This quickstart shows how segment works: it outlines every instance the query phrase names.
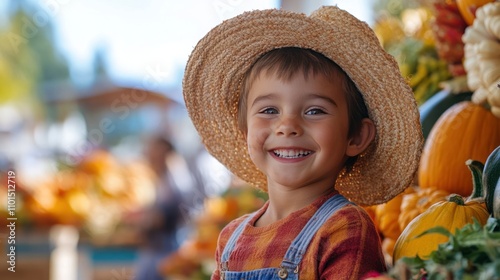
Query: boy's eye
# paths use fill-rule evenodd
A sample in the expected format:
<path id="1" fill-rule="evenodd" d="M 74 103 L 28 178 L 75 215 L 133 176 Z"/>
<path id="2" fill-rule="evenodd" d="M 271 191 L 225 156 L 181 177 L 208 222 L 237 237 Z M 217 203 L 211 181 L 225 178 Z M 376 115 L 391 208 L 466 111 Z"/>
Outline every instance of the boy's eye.
<path id="1" fill-rule="evenodd" d="M 274 108 L 264 108 L 264 109 L 259 112 L 259 113 L 266 114 L 276 114 L 279 112 Z"/>
<path id="2" fill-rule="evenodd" d="M 309 110 L 304 114 L 308 115 L 312 115 L 325 114 L 325 111 L 321 109 L 317 108 L 314 108 Z"/>

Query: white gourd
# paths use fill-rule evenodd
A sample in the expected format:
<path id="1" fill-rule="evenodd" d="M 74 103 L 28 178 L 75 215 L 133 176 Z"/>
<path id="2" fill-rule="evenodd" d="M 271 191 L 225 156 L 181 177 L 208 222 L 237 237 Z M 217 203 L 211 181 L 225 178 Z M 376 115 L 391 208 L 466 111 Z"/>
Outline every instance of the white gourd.
<path id="1" fill-rule="evenodd" d="M 479 104 L 488 103 L 491 107 L 491 112 L 500 118 L 500 1 L 485 4 L 476 10 L 474 23 L 466 29 L 462 37 L 464 44 L 464 67 L 467 73 L 467 86 L 474 92 L 472 96 L 472 102 Z"/>

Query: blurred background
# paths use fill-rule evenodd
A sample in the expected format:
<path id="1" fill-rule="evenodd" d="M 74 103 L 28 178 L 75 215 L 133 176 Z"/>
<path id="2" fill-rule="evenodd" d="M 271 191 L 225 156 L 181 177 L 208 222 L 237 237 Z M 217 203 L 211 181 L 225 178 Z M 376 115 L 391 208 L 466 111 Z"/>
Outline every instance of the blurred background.
<path id="1" fill-rule="evenodd" d="M 0 5 L 0 185 L 0 215 L 7 224 L 15 220 L 15 230 L 4 227 L 0 230 L 2 250 L 0 279 L 206 279 L 213 268 L 212 258 L 218 232 L 229 220 L 260 207 L 267 197 L 233 177 L 215 160 L 205 152 L 188 118 L 183 103 L 181 85 L 184 66 L 193 47 L 211 28 L 228 18 L 252 9 L 279 8 L 308 13 L 323 5 L 337 4 L 375 28 L 384 47 L 396 56 L 403 72 L 409 77 L 417 71 L 418 57 L 438 58 L 429 24 L 432 14 L 426 1 L 376 0 L 351 1 L 247 0 L 176 1 L 158 0 L 1 0 Z M 438 91 L 437 82 L 451 77 L 444 64 L 440 78 L 426 84 L 424 91 L 428 97 Z M 15 254 L 15 273 L 8 270 L 12 265 L 12 250 Z M 15 183 L 15 191 L 7 190 Z M 16 250 L 10 247 L 13 238 Z"/>

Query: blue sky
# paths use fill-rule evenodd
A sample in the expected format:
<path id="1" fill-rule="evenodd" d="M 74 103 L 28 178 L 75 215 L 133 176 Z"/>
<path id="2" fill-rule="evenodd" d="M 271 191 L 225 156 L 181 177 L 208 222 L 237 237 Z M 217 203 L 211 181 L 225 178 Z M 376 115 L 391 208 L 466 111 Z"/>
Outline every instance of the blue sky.
<path id="1" fill-rule="evenodd" d="M 31 17 L 43 15 L 50 18 L 56 25 L 57 44 L 70 63 L 72 76 L 78 81 L 84 81 L 90 72 L 95 49 L 101 48 L 105 51 L 108 70 L 114 79 L 132 81 L 138 83 L 152 77 L 161 82 L 156 86 L 163 87 L 179 84 L 184 66 L 190 52 L 199 39 L 215 25 L 246 10 L 274 8 L 279 6 L 279 0 L 185 0 L 181 1 L 163 0 L 29 0 L 38 3 L 39 9 Z M 359 18 L 370 23 L 370 0 L 342 1 L 325 1 L 314 0 L 312 5 L 336 4 L 340 7 L 349 11 Z"/>

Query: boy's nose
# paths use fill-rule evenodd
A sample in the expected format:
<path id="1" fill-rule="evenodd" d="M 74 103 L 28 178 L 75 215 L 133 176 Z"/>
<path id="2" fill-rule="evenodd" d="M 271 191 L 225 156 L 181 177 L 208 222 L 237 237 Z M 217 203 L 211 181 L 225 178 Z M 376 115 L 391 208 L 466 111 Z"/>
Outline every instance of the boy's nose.
<path id="1" fill-rule="evenodd" d="M 301 135 L 303 130 L 301 126 L 299 117 L 295 116 L 290 116 L 283 115 L 280 119 L 276 129 L 276 133 L 277 135 L 286 136 L 294 136 Z"/>

